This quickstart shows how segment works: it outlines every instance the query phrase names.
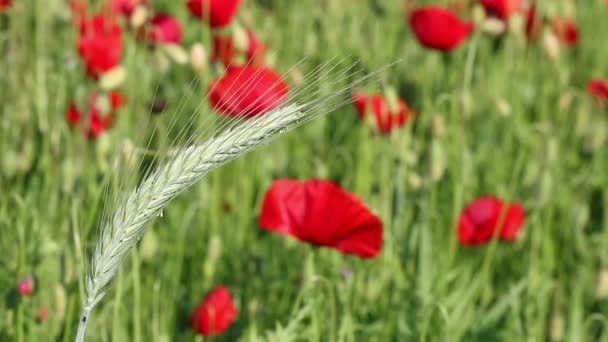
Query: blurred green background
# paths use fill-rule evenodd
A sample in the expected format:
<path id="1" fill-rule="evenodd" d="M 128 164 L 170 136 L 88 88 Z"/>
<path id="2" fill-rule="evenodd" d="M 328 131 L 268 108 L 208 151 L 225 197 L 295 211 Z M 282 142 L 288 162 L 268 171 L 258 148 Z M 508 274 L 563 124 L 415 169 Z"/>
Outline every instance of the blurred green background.
<path id="1" fill-rule="evenodd" d="M 88 327 L 88 341 L 171 341 L 204 340 L 189 329 L 188 316 L 205 292 L 222 282 L 230 288 L 240 313 L 233 326 L 212 341 L 377 341 L 436 340 L 441 341 L 608 340 L 607 320 L 608 276 L 608 114 L 584 92 L 587 80 L 608 75 L 608 9 L 603 1 L 548 1 L 537 4 L 543 14 L 574 9 L 581 39 L 577 47 L 563 48 L 557 61 L 546 58 L 541 40 L 528 43 L 520 31 L 493 38 L 476 30 L 463 45 L 448 55 L 421 48 L 408 27 L 402 1 L 327 0 L 323 1 L 245 0 L 237 16 L 241 25 L 253 28 L 272 53 L 274 67 L 280 74 L 307 57 L 298 70 L 304 74 L 328 59 L 360 60 L 364 70 L 373 71 L 400 58 L 400 62 L 380 74 L 380 88 L 392 86 L 419 115 L 390 135 L 381 135 L 359 121 L 352 105 L 345 106 L 216 171 L 169 205 L 151 226 L 135 251 L 130 255 L 103 301 L 96 307 Z M 127 139 L 139 147 L 155 126 L 161 133 L 155 143 L 160 151 L 171 142 L 162 133 L 177 113 L 190 113 L 203 102 L 208 81 L 215 75 L 212 67 L 196 74 L 187 66 L 175 64 L 163 72 L 150 49 L 125 32 L 122 62 L 128 75 L 121 89 L 129 101 L 117 114 L 115 126 L 92 142 L 67 124 L 64 115 L 68 103 L 92 89 L 94 82 L 85 77 L 75 47 L 76 34 L 66 2 L 25 0 L 0 13 L 0 290 L 0 341 L 72 341 L 84 296 L 83 269 L 94 247 L 107 179 L 114 175 L 113 161 Z M 273 179 L 287 177 L 332 179 L 359 196 L 384 221 L 384 244 L 380 257 L 363 261 L 259 229 L 257 222 L 262 197 Z M 476 248 L 460 247 L 454 234 L 457 217 L 466 202 L 485 193 L 523 202 L 528 216 L 518 240 L 512 243 L 495 242 Z M 183 26 L 185 47 L 200 41 L 209 49 L 209 29 L 191 17 L 182 1 L 150 0 L 155 8 L 174 14 Z M 163 113 L 151 117 L 149 132 L 142 129 L 148 119 L 148 105 L 157 96 L 169 104 Z M 14 289 L 19 279 L 32 275 L 36 289 L 31 296 L 19 296 Z M 48 319 L 38 322 L 39 306 L 48 308 Z M 200 117 L 214 114 L 203 104 Z"/>

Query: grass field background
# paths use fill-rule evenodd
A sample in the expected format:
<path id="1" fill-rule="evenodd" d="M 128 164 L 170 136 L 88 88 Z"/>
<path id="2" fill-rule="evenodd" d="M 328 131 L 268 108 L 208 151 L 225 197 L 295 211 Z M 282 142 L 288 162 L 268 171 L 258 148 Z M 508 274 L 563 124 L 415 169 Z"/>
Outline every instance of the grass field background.
<path id="1" fill-rule="evenodd" d="M 419 115 L 391 135 L 380 135 L 358 120 L 354 107 L 348 104 L 216 171 L 169 205 L 151 226 L 114 281 L 107 296 L 94 311 L 88 327 L 88 341 L 237 341 L 402 341 L 406 340 L 481 341 L 608 340 L 608 112 L 594 104 L 584 89 L 589 78 L 608 76 L 608 7 L 600 0 L 573 1 L 581 39 L 576 47 L 564 48 L 558 61 L 546 58 L 540 41 L 527 43 L 524 37 L 510 34 L 495 39 L 477 32 L 449 56 L 422 48 L 412 35 L 402 11 L 402 1 L 249 1 L 245 1 L 237 16 L 274 52 L 275 68 L 280 74 L 307 57 L 300 69 L 303 74 L 330 58 L 358 61 L 370 72 L 400 59 L 399 63 L 380 73 L 380 85 L 393 86 Z M 118 114 L 115 127 L 92 142 L 68 126 L 64 116 L 66 105 L 92 81 L 85 79 L 75 48 L 75 34 L 65 2 L 53 1 L 17 1 L 0 16 L 0 310 L 0 341 L 72 341 L 84 295 L 83 270 L 94 247 L 106 180 L 114 174 L 111 151 L 128 138 L 141 143 L 150 100 L 161 95 L 169 101 L 166 111 L 150 120 L 163 132 L 177 111 L 191 113 L 203 100 L 212 69 L 196 75 L 186 66 L 174 65 L 165 74 L 158 70 L 149 50 L 126 33 L 122 61 L 129 74 L 122 89 L 129 102 Z M 365 261 L 260 229 L 256 222 L 264 192 L 275 178 L 330 178 L 356 194 L 384 221 L 384 244 L 379 257 Z M 523 203 L 528 217 L 516 242 L 497 242 L 473 248 L 459 245 L 454 232 L 458 215 L 467 202 L 484 193 Z M 188 324 L 189 313 L 207 291 L 221 283 L 230 287 L 240 314 L 225 334 L 211 338 L 195 337 Z M 191 17 L 181 1 L 152 1 L 156 7 L 174 14 L 183 25 L 185 47 L 198 40 L 208 46 L 209 30 Z M 15 289 L 18 280 L 31 274 L 36 288 L 31 296 L 19 296 Z M 567 1 L 542 1 L 539 8 L 558 12 Z M 40 304 L 48 308 L 48 318 L 42 323 L 37 320 Z M 165 148 L 171 139 L 157 139 L 158 150 Z M 216 115 L 204 105 L 200 116 Z"/>

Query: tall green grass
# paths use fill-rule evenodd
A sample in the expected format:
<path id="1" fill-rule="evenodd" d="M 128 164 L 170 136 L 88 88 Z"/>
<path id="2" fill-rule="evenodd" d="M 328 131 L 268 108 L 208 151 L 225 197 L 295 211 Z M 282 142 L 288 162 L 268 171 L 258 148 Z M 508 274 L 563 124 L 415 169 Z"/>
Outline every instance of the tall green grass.
<path id="1" fill-rule="evenodd" d="M 174 341 L 196 339 L 188 326 L 189 313 L 206 291 L 221 282 L 230 287 L 240 312 L 235 324 L 215 340 L 255 340 L 372 341 L 407 340 L 608 340 L 606 298 L 597 295 L 598 275 L 608 269 L 608 113 L 593 105 L 583 89 L 591 76 L 608 76 L 608 47 L 603 43 L 608 32 L 608 10 L 602 1 L 579 1 L 576 8 L 581 37 L 579 47 L 564 50 L 559 62 L 546 60 L 539 43 L 528 44 L 511 35 L 496 40 L 476 33 L 448 58 L 420 47 L 407 27 L 399 1 L 246 1 L 239 15 L 276 54 L 276 68 L 283 72 L 306 56 L 308 69 L 334 56 L 358 59 L 371 71 L 401 58 L 402 62 L 382 74 L 383 83 L 394 86 L 420 116 L 391 136 L 379 136 L 359 122 L 353 108 L 346 106 L 211 174 L 202 182 L 171 204 L 150 228 L 88 325 L 90 341 Z M 118 114 L 117 125 L 98 141 L 88 142 L 64 122 L 66 104 L 86 86 L 74 47 L 75 32 L 67 20 L 63 1 L 20 1 L 0 17 L 0 252 L 0 340 L 18 341 L 73 340 L 84 293 L 83 267 L 91 252 L 102 207 L 104 182 L 113 171 L 109 151 L 127 137 L 138 137 L 154 92 L 168 99 L 169 107 L 152 122 L 161 129 L 169 124 L 176 110 L 191 111 L 202 101 L 210 74 L 200 75 L 202 83 L 192 86 L 193 74 L 186 67 L 174 66 L 166 75 L 158 72 L 148 50 L 126 35 L 123 60 L 129 71 L 125 90 L 130 104 Z M 379 258 L 363 261 L 325 249 L 318 249 L 260 229 L 256 221 L 264 191 L 276 177 L 327 178 L 356 193 L 385 221 L 384 248 Z M 488 193 L 523 202 L 528 215 L 522 234 L 515 243 L 495 242 L 475 249 L 458 246 L 454 230 L 458 214 L 467 200 Z M 188 44 L 199 39 L 208 42 L 208 35 L 177 1 L 152 1 L 159 7 L 176 14 L 184 26 Z M 19 298 L 14 289 L 17 280 L 28 273 L 35 276 L 36 290 L 32 296 Z M 41 303 L 49 309 L 48 321 L 39 324 L 35 319 Z M 166 148 L 169 140 L 160 140 L 157 149 Z"/>

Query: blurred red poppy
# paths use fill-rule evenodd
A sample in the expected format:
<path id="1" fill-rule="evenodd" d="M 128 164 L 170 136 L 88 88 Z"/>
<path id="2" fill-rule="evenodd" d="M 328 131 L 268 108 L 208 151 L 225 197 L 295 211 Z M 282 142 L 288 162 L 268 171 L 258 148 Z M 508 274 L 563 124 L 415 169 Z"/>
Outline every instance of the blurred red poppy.
<path id="1" fill-rule="evenodd" d="M 578 30 L 576 23 L 572 20 L 567 18 L 561 17 L 555 17 L 551 19 L 551 27 L 553 32 L 561 41 L 567 45 L 572 46 L 577 44 L 579 39 Z"/>
<path id="2" fill-rule="evenodd" d="M 264 197 L 261 214 L 258 222 L 261 227 L 268 230 L 292 236 L 300 240 L 316 245 L 330 247 L 347 254 L 353 254 L 363 258 L 375 257 L 380 251 L 382 243 L 382 233 L 383 229 L 381 220 L 368 209 L 362 201 L 353 194 L 343 190 L 338 184 L 325 180 L 314 179 L 303 181 L 288 179 L 280 179 L 273 182 Z"/>
<path id="3" fill-rule="evenodd" d="M 213 36 L 213 53 L 210 60 L 213 62 L 221 61 L 226 66 L 240 64 L 262 65 L 264 56 L 267 48 L 257 38 L 252 30 L 245 30 L 246 36 L 246 46 L 245 51 L 238 51 L 237 47 L 235 47 L 233 35 L 229 35 L 218 33 Z M 239 62 L 240 55 L 244 56 Z"/>
<path id="4" fill-rule="evenodd" d="M 389 133 L 394 129 L 403 126 L 407 121 L 409 117 L 415 115 L 415 114 L 407 105 L 403 99 L 399 98 L 396 99 L 396 102 L 392 107 L 385 98 L 385 97 L 379 94 L 369 96 L 360 91 L 355 91 L 353 94 L 353 102 L 357 110 L 359 118 L 365 121 L 370 113 L 373 117 L 373 122 L 380 133 Z"/>
<path id="5" fill-rule="evenodd" d="M 17 284 L 17 290 L 20 295 L 25 296 L 31 295 L 34 289 L 34 282 L 33 277 L 29 276 L 19 280 Z"/>
<path id="6" fill-rule="evenodd" d="M 144 0 L 110 0 L 109 7 L 110 13 L 118 15 L 119 14 L 127 16 L 131 15 L 137 6 L 145 4 L 148 1 Z"/>
<path id="7" fill-rule="evenodd" d="M 506 20 L 513 14 L 520 10 L 522 4 L 522 0 L 481 0 L 482 5 L 489 14 L 494 15 L 502 19 Z"/>
<path id="8" fill-rule="evenodd" d="M 420 43 L 426 47 L 445 51 L 453 50 L 467 38 L 474 26 L 471 22 L 461 20 L 451 11 L 447 8 L 439 6 L 430 5 L 417 8 L 410 14 L 409 21 L 410 26 Z"/>
<path id="9" fill-rule="evenodd" d="M 537 15 L 536 8 L 534 4 L 527 9 L 526 14 L 526 35 L 528 40 L 532 40 L 536 38 L 542 29 L 543 23 L 542 19 Z"/>
<path id="10" fill-rule="evenodd" d="M 595 99 L 604 104 L 608 104 L 608 82 L 603 79 L 595 78 L 597 79 L 591 79 L 587 84 L 587 89 L 588 93 L 592 95 Z"/>
<path id="11" fill-rule="evenodd" d="M 478 198 L 467 204 L 459 218 L 457 234 L 459 242 L 464 245 L 477 245 L 485 243 L 492 239 L 499 222 L 501 223 L 499 234 L 500 240 L 514 240 L 522 226 L 525 219 L 525 213 L 523 207 L 518 203 L 513 203 L 506 206 L 504 202 L 499 198 L 494 196 L 484 196 Z"/>
<path id="12" fill-rule="evenodd" d="M 240 4 L 240 0 L 187 0 L 187 6 L 192 15 L 208 23 L 212 27 L 222 27 L 228 25 L 233 18 Z"/>
<path id="13" fill-rule="evenodd" d="M 244 117 L 250 117 L 262 114 L 275 108 L 285 100 L 289 90 L 287 83 L 273 70 L 267 67 L 259 67 L 248 65 L 242 66 L 229 66 L 223 76 L 211 82 L 208 89 L 208 98 L 209 102 L 214 109 L 226 115 Z"/>
<path id="14" fill-rule="evenodd" d="M 11 0 L 0 0 L 0 11 L 1 11 L 10 6 L 11 4 Z"/>
<path id="15" fill-rule="evenodd" d="M 48 316 L 48 310 L 46 306 L 42 304 L 39 307 L 38 311 L 37 320 L 40 323 L 44 323 L 46 320 Z"/>
<path id="16" fill-rule="evenodd" d="M 102 73 L 115 67 L 119 64 L 122 50 L 122 32 L 120 27 L 116 22 L 101 15 L 96 15 L 90 18 L 81 20 L 80 27 L 80 35 L 77 42 L 78 52 L 86 65 L 87 74 L 94 78 L 98 78 Z"/>
<path id="17" fill-rule="evenodd" d="M 110 127 L 111 127 L 115 113 L 118 109 L 126 103 L 126 97 L 117 91 L 113 91 L 108 94 L 109 106 L 108 113 L 102 113 L 97 104 L 98 95 L 94 93 L 89 96 L 88 103 L 88 109 L 84 128 L 86 136 L 90 139 L 94 139 Z M 77 126 L 81 123 L 83 116 L 74 103 L 71 103 L 66 110 L 66 119 L 70 125 Z"/>
<path id="18" fill-rule="evenodd" d="M 238 313 L 233 301 L 230 293 L 224 285 L 220 285 L 208 293 L 193 311 L 190 318 L 190 322 L 193 329 L 198 333 L 204 335 L 215 335 L 220 334 L 227 329 L 234 320 Z"/>
<path id="19" fill-rule="evenodd" d="M 166 13 L 158 13 L 154 15 L 150 21 L 151 29 L 148 35 L 149 40 L 153 42 L 166 43 L 180 43 L 182 38 L 182 33 L 181 28 L 179 22 L 175 18 L 170 15 Z"/>

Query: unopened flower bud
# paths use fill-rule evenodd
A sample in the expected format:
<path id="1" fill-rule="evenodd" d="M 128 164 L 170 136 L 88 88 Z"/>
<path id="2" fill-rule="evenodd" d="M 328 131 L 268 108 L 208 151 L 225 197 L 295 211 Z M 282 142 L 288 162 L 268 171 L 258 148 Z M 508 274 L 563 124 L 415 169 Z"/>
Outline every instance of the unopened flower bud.
<path id="1" fill-rule="evenodd" d="M 196 42 L 198 43 L 193 44 L 190 51 L 190 65 L 193 70 L 199 72 L 205 69 L 208 65 L 208 55 L 206 49 L 202 43 Z"/>

